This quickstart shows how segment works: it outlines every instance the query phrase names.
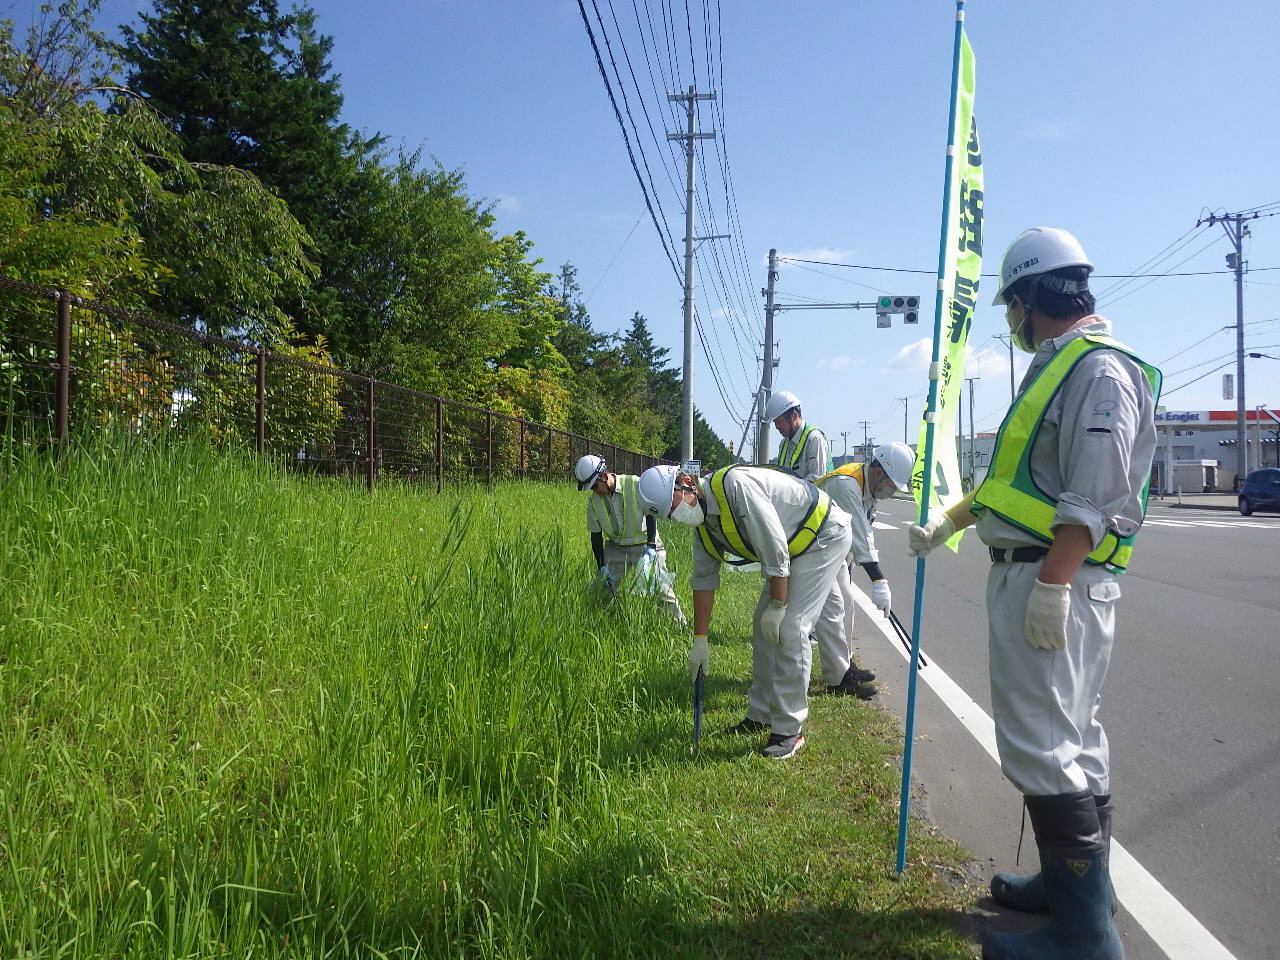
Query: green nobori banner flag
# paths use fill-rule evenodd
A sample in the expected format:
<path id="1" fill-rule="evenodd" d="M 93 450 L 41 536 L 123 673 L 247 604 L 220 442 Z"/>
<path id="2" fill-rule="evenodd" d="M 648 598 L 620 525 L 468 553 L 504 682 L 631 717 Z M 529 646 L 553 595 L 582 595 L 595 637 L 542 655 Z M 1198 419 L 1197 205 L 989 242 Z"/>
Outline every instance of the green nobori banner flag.
<path id="1" fill-rule="evenodd" d="M 955 123 L 951 138 L 955 152 L 946 237 L 950 252 L 939 280 L 944 293 L 942 322 L 937 330 L 942 342 L 933 355 L 939 357 L 936 375 L 938 382 L 934 421 L 933 474 L 930 486 L 930 509 L 921 515 L 931 515 L 964 497 L 955 439 L 956 406 L 961 402 L 965 353 L 976 301 L 981 267 L 982 243 L 983 181 L 982 158 L 973 107 L 975 84 L 975 60 L 966 35 L 962 35 L 959 80 L 956 88 Z M 923 487 L 922 478 L 929 422 L 921 424 L 912 489 L 918 505 Z M 955 550 L 963 533 L 957 533 L 947 544 Z"/>

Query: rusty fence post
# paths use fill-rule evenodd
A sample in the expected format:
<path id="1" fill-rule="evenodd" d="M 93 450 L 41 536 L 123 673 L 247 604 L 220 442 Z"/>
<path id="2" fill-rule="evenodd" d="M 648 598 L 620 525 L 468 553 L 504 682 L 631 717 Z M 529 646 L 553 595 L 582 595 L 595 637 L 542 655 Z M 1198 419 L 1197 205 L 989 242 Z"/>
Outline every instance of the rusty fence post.
<path id="1" fill-rule="evenodd" d="M 266 431 L 265 414 L 266 372 L 266 349 L 260 346 L 257 350 L 256 377 L 256 445 L 257 453 L 261 455 L 265 452 L 265 435 Z"/>
<path id="2" fill-rule="evenodd" d="M 491 410 L 487 410 L 486 413 L 487 446 L 486 451 L 486 484 L 487 488 L 492 489 L 493 464 L 493 414 Z"/>
<path id="3" fill-rule="evenodd" d="M 436 398 L 435 425 L 435 458 L 437 494 L 442 493 L 443 481 L 443 402 L 442 398 Z"/>
<path id="4" fill-rule="evenodd" d="M 522 418 L 520 421 L 520 435 L 519 442 L 520 446 L 519 459 L 519 467 L 521 478 L 526 480 L 526 421 Z"/>
<path id="5" fill-rule="evenodd" d="M 59 290 L 57 312 L 57 375 L 55 393 L 55 430 L 59 456 L 65 456 L 69 438 L 70 392 L 71 324 L 71 311 L 72 295 L 66 290 Z"/>
<path id="6" fill-rule="evenodd" d="M 544 479 L 549 482 L 552 478 L 553 439 L 553 427 L 547 426 L 546 455 L 546 470 Z"/>
<path id="7" fill-rule="evenodd" d="M 367 487 L 371 492 L 374 488 L 376 467 L 375 458 L 375 417 L 374 405 L 375 393 L 374 380 L 370 377 L 367 382 L 367 395 L 366 399 L 367 413 L 367 441 L 368 453 L 367 476 Z"/>

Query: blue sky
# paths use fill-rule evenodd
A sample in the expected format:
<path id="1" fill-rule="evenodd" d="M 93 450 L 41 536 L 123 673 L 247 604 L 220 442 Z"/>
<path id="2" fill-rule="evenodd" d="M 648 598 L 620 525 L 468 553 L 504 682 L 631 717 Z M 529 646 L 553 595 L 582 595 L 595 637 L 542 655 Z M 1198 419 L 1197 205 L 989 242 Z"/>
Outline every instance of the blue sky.
<path id="1" fill-rule="evenodd" d="M 717 129 L 718 141 L 704 145 L 698 180 L 709 203 L 695 232 L 735 236 L 699 247 L 697 299 L 727 404 L 699 350 L 694 364 L 697 405 L 725 440 L 739 441 L 742 415 L 758 382 L 767 250 L 794 258 L 932 271 L 936 267 L 954 17 L 953 0 L 876 0 L 770 3 L 747 0 L 690 0 L 686 3 L 655 0 L 584 0 L 602 48 L 608 35 L 648 162 L 678 262 L 683 238 L 683 160 L 663 135 L 684 125 L 664 92 L 692 83 L 719 90 L 715 105 L 701 104 L 700 130 Z M 1121 0 L 1015 4 L 970 0 L 966 23 L 977 61 L 976 109 L 986 173 L 985 273 L 993 273 L 1009 239 L 1027 225 L 1057 225 L 1077 233 L 1100 274 L 1226 270 L 1227 240 L 1220 226 L 1194 229 L 1198 217 L 1279 202 L 1276 50 L 1280 48 L 1280 16 L 1263 0 L 1238 0 L 1227 8 L 1204 3 Z M 492 201 L 501 231 L 526 230 L 548 270 L 573 262 L 597 329 L 619 331 L 638 310 L 679 363 L 682 290 L 648 214 L 575 0 L 314 0 L 320 30 L 335 37 L 334 67 L 342 77 L 346 121 L 465 171 L 469 192 Z M 778 282 L 780 301 L 867 301 L 882 292 L 922 294 L 927 305 L 919 327 L 876 328 L 873 311 L 790 311 L 778 315 L 776 386 L 799 394 L 808 418 L 828 431 L 838 452 L 863 438 L 903 439 L 903 397 L 909 397 L 912 440 L 925 393 L 934 282 L 932 276 L 788 263 Z M 1096 278 L 1093 287 L 1120 337 L 1165 371 L 1170 409 L 1225 409 L 1219 365 L 1234 357 L 1235 281 L 1224 273 L 1128 282 Z M 1280 235 L 1280 215 L 1253 221 L 1245 302 L 1249 347 L 1280 358 L 1280 268 Z M 990 335 L 1004 332 L 1003 311 L 982 305 L 975 316 L 971 361 L 978 429 L 995 429 L 1009 399 L 1007 348 Z M 1247 403 L 1280 405 L 1280 359 L 1246 360 Z M 150 3 L 107 0 L 100 25 L 110 31 Z M 9 5 L 16 20 L 35 4 L 24 0 Z M 663 15 L 673 22 L 669 56 Z"/>

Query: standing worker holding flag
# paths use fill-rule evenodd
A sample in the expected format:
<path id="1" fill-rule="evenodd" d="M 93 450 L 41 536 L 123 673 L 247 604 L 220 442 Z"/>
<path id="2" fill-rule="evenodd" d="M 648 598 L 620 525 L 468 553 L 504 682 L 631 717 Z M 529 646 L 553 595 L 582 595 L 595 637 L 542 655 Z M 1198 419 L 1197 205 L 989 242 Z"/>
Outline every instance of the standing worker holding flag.
<path id="1" fill-rule="evenodd" d="M 1097 715 L 1114 639 L 1118 575 L 1126 571 L 1146 506 L 1147 483 L 1156 442 L 1154 415 L 1161 375 L 1111 335 L 1111 323 L 1096 314 L 1087 279 L 1093 268 L 1076 238 L 1060 228 L 1034 227 L 1017 236 L 1004 255 L 995 305 L 1005 305 L 1008 330 L 1019 348 L 1035 355 L 1000 429 L 987 478 L 972 495 L 909 530 L 910 553 L 923 556 L 972 523 L 992 556 L 987 591 L 992 704 L 1002 771 L 1023 794 L 1040 854 L 1041 872 L 1036 876 L 996 875 L 990 888 L 997 901 L 1021 910 L 1049 912 L 1049 922 L 1026 934 L 989 933 L 983 940 L 986 960 L 1120 960 L 1125 953 L 1112 918 L 1114 899 L 1108 863 L 1112 810 L 1108 742 Z"/>
<path id="2" fill-rule="evenodd" d="M 801 412 L 799 399 L 793 394 L 786 391 L 778 391 L 770 396 L 765 411 L 765 419 L 773 421 L 775 427 L 783 438 L 776 464 L 804 479 L 813 482 L 831 469 L 829 443 L 821 430 L 806 423 Z"/>
<path id="3" fill-rule="evenodd" d="M 598 582 L 612 599 L 630 575 L 644 592 L 651 592 L 659 605 L 681 626 L 687 622 L 671 587 L 666 565 L 666 551 L 657 532 L 655 519 L 648 512 L 638 493 L 638 476 L 610 473 L 602 456 L 588 454 L 578 460 L 574 473 L 579 490 L 590 489 L 586 519 L 594 559 L 598 569 Z"/>

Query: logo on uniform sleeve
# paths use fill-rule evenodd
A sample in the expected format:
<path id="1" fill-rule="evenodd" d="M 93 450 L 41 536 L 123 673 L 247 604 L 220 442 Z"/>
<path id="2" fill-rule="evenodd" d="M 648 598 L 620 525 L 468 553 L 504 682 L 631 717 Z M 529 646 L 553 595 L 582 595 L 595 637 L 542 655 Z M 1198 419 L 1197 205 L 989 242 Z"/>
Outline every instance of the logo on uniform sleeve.
<path id="1" fill-rule="evenodd" d="M 1108 418 L 1112 418 L 1112 411 L 1117 407 L 1117 402 L 1110 400 L 1102 400 L 1097 403 L 1094 408 L 1094 415 Z"/>

